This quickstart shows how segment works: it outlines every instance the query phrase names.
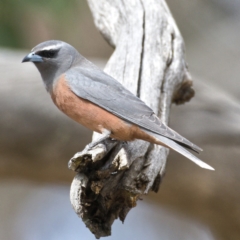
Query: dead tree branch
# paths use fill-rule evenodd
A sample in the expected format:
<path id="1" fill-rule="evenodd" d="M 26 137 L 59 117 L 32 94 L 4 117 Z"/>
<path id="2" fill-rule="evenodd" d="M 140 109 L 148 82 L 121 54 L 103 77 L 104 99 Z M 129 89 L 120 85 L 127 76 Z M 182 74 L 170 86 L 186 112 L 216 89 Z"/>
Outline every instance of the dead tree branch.
<path id="1" fill-rule="evenodd" d="M 139 97 L 156 112 L 163 122 L 168 123 L 170 108 L 172 101 L 178 104 L 190 100 L 194 93 L 191 78 L 188 72 L 184 58 L 184 42 L 172 16 L 164 0 L 134 0 L 130 1 L 124 0 L 88 0 L 96 25 L 108 43 L 116 48 L 104 70 L 119 81 L 127 88 Z M 73 181 L 70 195 L 72 204 L 77 214 L 82 218 L 86 225 L 97 238 L 110 235 L 112 222 L 118 217 L 123 221 L 131 208 L 135 206 L 140 196 L 147 193 L 151 190 L 157 192 L 165 170 L 168 151 L 165 147 L 158 146 L 139 140 L 133 142 L 123 143 L 108 139 L 92 149 L 85 148 L 82 152 L 77 153 L 69 162 L 69 168 L 78 173 Z M 94 134 L 94 139 L 100 136 Z"/>

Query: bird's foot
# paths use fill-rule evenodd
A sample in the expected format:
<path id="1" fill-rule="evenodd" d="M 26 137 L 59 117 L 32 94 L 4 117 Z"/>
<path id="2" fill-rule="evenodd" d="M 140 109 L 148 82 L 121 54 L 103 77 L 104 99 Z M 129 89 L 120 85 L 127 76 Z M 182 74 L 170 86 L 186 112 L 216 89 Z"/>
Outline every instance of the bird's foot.
<path id="1" fill-rule="evenodd" d="M 118 141 L 114 139 L 108 138 L 104 139 L 100 139 L 89 144 L 85 147 L 83 151 L 76 153 L 70 160 L 68 164 L 69 169 L 79 172 L 84 172 L 88 170 L 86 169 L 92 168 L 92 164 L 96 163 L 102 159 L 117 145 Z"/>
<path id="2" fill-rule="evenodd" d="M 108 141 L 115 142 L 118 140 L 108 137 L 104 137 L 102 138 L 101 138 L 93 142 L 89 143 L 86 147 L 87 150 L 89 150 L 93 149 L 98 145 L 103 142 L 107 140 Z"/>

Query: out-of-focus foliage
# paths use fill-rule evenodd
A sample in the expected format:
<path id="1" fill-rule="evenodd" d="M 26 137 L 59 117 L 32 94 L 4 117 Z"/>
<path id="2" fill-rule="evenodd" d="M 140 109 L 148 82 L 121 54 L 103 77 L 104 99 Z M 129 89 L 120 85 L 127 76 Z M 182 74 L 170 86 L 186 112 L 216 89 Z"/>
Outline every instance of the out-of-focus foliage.
<path id="1" fill-rule="evenodd" d="M 19 48 L 31 48 L 40 42 L 52 39 L 59 39 L 70 43 L 80 50 L 85 55 L 98 55 L 108 57 L 111 50 L 95 28 L 89 9 L 85 0 L 73 0 L 69 1 L 65 0 L 44 0 L 40 1 L 34 0 L 0 0 L 0 47 Z"/>
<path id="2" fill-rule="evenodd" d="M 71 23 L 73 15 L 77 15 L 81 13 L 80 1 L 75 0 L 71 1 L 61 0 L 45 0 L 41 1 L 33 0 L 0 0 L 0 45 L 8 47 L 25 47 L 29 41 L 27 38 L 32 38 L 31 33 L 27 34 L 27 31 L 32 30 L 34 34 L 41 38 L 48 35 L 53 36 L 59 32 L 61 35 L 61 29 L 65 33 L 64 27 L 66 27 Z M 55 32 L 50 31 L 51 27 L 54 25 Z"/>

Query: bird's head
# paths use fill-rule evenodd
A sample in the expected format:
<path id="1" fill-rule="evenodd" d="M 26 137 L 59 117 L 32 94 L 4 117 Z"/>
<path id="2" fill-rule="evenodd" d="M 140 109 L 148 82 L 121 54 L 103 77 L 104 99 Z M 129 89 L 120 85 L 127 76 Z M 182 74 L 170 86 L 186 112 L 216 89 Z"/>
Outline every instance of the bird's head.
<path id="1" fill-rule="evenodd" d="M 44 42 L 39 44 L 32 49 L 30 53 L 23 58 L 22 62 L 33 62 L 38 69 L 40 73 L 48 91 L 51 90 L 54 80 L 59 76 L 65 72 L 77 61 L 78 61 L 81 56 L 75 48 L 68 44 L 64 42 L 56 40 L 52 40 Z"/>

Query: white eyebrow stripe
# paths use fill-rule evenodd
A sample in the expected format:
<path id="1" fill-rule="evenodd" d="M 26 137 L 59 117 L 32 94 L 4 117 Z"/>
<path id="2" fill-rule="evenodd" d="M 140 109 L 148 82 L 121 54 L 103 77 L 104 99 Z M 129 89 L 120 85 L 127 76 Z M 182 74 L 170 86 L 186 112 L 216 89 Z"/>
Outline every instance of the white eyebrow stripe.
<path id="1" fill-rule="evenodd" d="M 41 49 L 38 50 L 43 51 L 44 51 L 47 50 L 45 51 L 51 50 L 55 50 L 60 49 L 58 48 L 62 45 L 60 44 L 56 44 L 48 46 L 47 46 Z M 32 50 L 34 50 L 33 48 Z"/>

